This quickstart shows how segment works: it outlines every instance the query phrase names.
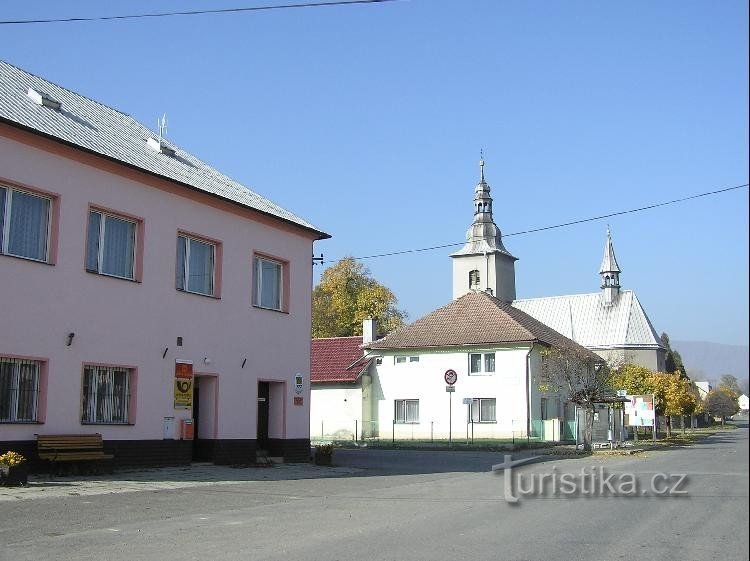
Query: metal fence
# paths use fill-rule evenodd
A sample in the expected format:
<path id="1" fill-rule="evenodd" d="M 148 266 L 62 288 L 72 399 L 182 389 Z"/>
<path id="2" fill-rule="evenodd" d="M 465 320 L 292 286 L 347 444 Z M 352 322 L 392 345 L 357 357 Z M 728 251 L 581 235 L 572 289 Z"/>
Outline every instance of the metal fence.
<path id="1" fill-rule="evenodd" d="M 427 421 L 416 423 L 398 423 L 394 421 L 383 423 L 356 420 L 346 423 L 334 421 L 327 422 L 324 418 L 317 426 L 311 426 L 311 442 L 316 443 L 323 442 L 368 444 L 375 445 L 423 445 L 427 446 L 460 445 L 494 445 L 539 442 L 552 442 L 575 441 L 575 421 L 541 420 L 533 420 L 527 423 L 525 419 L 512 421 L 509 425 L 505 423 L 506 430 L 497 430 L 493 424 L 472 422 L 454 423 L 449 432 L 443 425 L 435 421 Z"/>

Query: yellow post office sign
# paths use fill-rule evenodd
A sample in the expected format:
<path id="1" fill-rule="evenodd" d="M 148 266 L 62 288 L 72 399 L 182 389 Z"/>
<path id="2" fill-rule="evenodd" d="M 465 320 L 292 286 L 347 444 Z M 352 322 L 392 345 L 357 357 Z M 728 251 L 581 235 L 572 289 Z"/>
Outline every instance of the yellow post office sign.
<path id="1" fill-rule="evenodd" d="M 174 391 L 174 409 L 192 409 L 193 403 L 193 365 L 192 361 L 176 359 L 175 364 Z"/>

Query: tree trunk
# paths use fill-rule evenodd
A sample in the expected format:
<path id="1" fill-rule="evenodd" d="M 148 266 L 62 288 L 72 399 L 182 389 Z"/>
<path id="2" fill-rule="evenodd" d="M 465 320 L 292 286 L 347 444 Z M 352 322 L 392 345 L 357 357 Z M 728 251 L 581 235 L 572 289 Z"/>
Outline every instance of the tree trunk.
<path id="1" fill-rule="evenodd" d="M 680 416 L 681 428 L 682 434 L 685 434 L 686 430 L 685 423 L 685 416 L 683 415 Z"/>
<path id="2" fill-rule="evenodd" d="M 670 438 L 672 435 L 672 429 L 671 416 L 667 415 L 666 414 L 665 419 L 667 430 L 667 438 Z"/>
<path id="3" fill-rule="evenodd" d="M 593 409 L 585 406 L 584 411 L 583 442 L 583 450 L 587 452 L 592 452 L 592 444 L 593 424 L 594 418 L 593 413 Z"/>

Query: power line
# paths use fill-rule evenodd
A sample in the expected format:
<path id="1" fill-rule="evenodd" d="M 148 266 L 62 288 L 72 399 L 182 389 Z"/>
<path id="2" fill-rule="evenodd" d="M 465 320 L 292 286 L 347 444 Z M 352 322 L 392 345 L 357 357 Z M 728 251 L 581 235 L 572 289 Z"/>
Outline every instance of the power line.
<path id="1" fill-rule="evenodd" d="M 702 193 L 640 207 L 577 220 L 505 234 L 503 234 L 503 238 L 545 231 L 600 220 L 612 217 L 639 212 L 695 199 L 724 193 L 748 187 L 748 183 L 743 184 Z M 403 250 L 379 254 L 357 257 L 355 259 L 360 260 L 394 256 L 412 253 L 416 253 L 465 245 L 466 241 L 458 242 L 422 248 Z M 332 263 L 338 260 L 326 260 L 321 263 Z"/>
<path id="2" fill-rule="evenodd" d="M 266 5 L 251 7 L 229 8 L 222 9 L 166 12 L 107 16 L 58 18 L 27 20 L 10 20 L 0 21 L 0 25 L 16 25 L 31 24 L 54 23 L 99 21 L 165 17 L 216 14 L 278 10 L 285 9 L 308 8 L 380 3 L 402 1 L 400 0 L 336 0 L 328 2 L 316 2 Z"/>

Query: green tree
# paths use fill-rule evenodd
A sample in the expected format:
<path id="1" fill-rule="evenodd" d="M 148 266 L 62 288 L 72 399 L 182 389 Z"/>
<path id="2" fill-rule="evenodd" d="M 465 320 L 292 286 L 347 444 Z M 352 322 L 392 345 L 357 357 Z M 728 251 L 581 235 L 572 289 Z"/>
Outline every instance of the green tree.
<path id="1" fill-rule="evenodd" d="M 733 394 L 736 400 L 743 393 L 738 379 L 734 375 L 726 374 L 722 376 L 720 381 L 718 385 L 718 389 L 721 389 Z"/>
<path id="2" fill-rule="evenodd" d="M 667 333 L 663 332 L 660 337 L 661 343 L 667 349 L 665 360 L 665 372 L 678 372 L 681 378 L 688 378 L 686 370 L 681 356 L 679 352 L 671 348 L 670 339 Z"/>
<path id="3" fill-rule="evenodd" d="M 319 284 L 313 289 L 312 306 L 312 336 L 317 338 L 362 335 L 362 320 L 373 317 L 378 320 L 379 334 L 385 334 L 404 324 L 407 314 L 397 308 L 397 299 L 391 291 L 373 278 L 369 269 L 351 257 L 346 257 L 324 271 Z"/>
<path id="4" fill-rule="evenodd" d="M 709 392 L 705 399 L 703 406 L 707 413 L 715 417 L 720 417 L 723 425 L 726 417 L 736 414 L 739 410 L 737 399 L 734 394 L 721 388 Z"/>

